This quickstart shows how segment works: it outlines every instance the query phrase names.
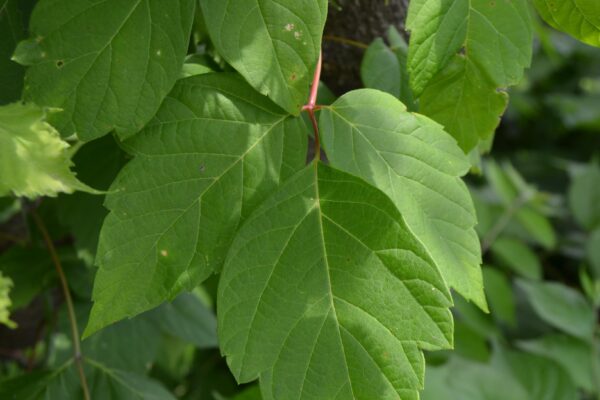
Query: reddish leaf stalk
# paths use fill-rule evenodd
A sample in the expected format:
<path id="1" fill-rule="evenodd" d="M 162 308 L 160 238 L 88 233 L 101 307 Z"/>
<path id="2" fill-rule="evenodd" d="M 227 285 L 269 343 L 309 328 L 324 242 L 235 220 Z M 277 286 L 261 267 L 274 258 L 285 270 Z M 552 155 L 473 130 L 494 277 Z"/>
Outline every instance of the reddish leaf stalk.
<path id="1" fill-rule="evenodd" d="M 320 107 L 316 105 L 317 98 L 321 72 L 322 66 L 322 53 L 320 53 L 318 61 L 316 67 L 310 92 L 309 102 L 302 109 L 303 111 L 307 111 L 312 124 L 315 136 L 315 160 L 320 160 L 320 141 L 318 123 L 316 119 L 315 113 Z"/>

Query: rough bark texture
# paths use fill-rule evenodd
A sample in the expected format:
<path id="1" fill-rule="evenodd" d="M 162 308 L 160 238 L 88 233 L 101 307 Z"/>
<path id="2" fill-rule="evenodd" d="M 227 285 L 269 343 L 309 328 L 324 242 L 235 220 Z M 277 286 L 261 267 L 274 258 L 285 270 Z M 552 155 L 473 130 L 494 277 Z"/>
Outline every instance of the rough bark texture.
<path id="1" fill-rule="evenodd" d="M 404 33 L 404 23 L 409 0 L 330 0 L 328 20 L 325 28 L 323 77 L 323 81 L 338 95 L 353 89 L 361 87 L 360 72 L 360 65 L 365 49 L 352 45 L 341 43 L 341 39 L 348 39 L 367 45 L 376 38 L 385 36 L 389 26 L 394 25 L 399 31 Z"/>

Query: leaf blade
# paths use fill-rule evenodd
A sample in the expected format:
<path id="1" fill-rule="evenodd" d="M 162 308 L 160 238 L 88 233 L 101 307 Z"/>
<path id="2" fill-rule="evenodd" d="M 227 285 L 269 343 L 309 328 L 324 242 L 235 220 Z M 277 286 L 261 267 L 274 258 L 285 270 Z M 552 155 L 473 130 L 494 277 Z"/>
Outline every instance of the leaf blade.
<path id="1" fill-rule="evenodd" d="M 468 161 L 450 136 L 443 131 L 439 125 L 421 116 L 406 112 L 405 106 L 391 96 L 372 90 L 360 90 L 346 94 L 330 107 L 323 108 L 320 119 L 321 133 L 324 148 L 333 166 L 360 177 L 385 192 L 393 201 L 405 218 L 410 229 L 425 246 L 448 284 L 469 300 L 474 301 L 481 309 L 487 310 L 480 267 L 481 259 L 479 240 L 474 229 L 476 222 L 475 210 L 467 188 L 460 178 L 469 170 Z"/>
<path id="2" fill-rule="evenodd" d="M 242 382 L 254 379 L 260 375 L 264 393 L 271 393 L 274 398 L 320 399 L 340 395 L 357 398 L 416 398 L 416 392 L 422 384 L 424 364 L 419 348 L 437 349 L 451 346 L 452 320 L 447 308 L 451 302 L 445 284 L 421 247 L 406 228 L 397 210 L 382 193 L 356 178 L 320 164 L 309 166 L 292 178 L 251 217 L 240 231 L 230 251 L 220 284 L 218 302 L 219 336 L 222 349 L 235 376 Z M 358 222 L 357 215 L 372 217 Z M 375 287 L 390 289 L 386 295 Z M 399 314 L 410 318 L 399 320 Z"/>
<path id="3" fill-rule="evenodd" d="M 119 319 L 150 309 L 186 290 L 190 290 L 220 268 L 233 235 L 238 225 L 279 183 L 304 165 L 307 142 L 306 129 L 302 119 L 289 117 L 267 99 L 257 93 L 236 74 L 204 74 L 180 80 L 149 127 L 125 144 L 135 157 L 121 172 L 113 184 L 111 193 L 107 196 L 106 205 L 111 211 L 101 231 L 97 262 L 100 266 L 95 283 L 93 298 L 95 302 L 85 335 Z M 137 285 L 128 284 L 133 276 Z"/>

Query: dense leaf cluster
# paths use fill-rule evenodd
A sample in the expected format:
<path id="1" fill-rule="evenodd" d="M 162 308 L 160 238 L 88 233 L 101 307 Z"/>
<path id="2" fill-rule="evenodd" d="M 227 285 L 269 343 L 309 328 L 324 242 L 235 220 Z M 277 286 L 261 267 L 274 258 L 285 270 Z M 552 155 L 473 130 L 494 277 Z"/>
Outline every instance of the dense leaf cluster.
<path id="1" fill-rule="evenodd" d="M 0 382 L 0 398 L 193 399 L 236 394 L 229 373 L 204 364 L 220 362 L 218 348 L 237 384 L 260 381 L 235 399 L 474 399 L 575 399 L 580 393 L 599 396 L 597 314 L 600 303 L 600 248 L 599 169 L 594 163 L 573 169 L 565 220 L 575 221 L 586 242 L 579 279 L 586 295 L 562 283 L 544 281 L 546 264 L 539 254 L 553 254 L 560 241 L 549 217 L 559 217 L 553 199 L 528 181 L 509 163 L 482 158 L 491 148 L 495 132 L 508 104 L 508 88 L 522 83 L 534 53 L 534 31 L 549 35 L 526 0 L 412 0 L 406 20 L 409 42 L 394 28 L 367 47 L 360 67 L 364 88 L 325 101 L 319 77 L 322 63 L 321 46 L 329 3 L 325 0 L 43 0 L 27 2 L 0 0 L 0 197 L 0 222 L 13 229 L 0 237 L 0 322 L 11 328 L 31 320 L 37 336 L 15 349 L 31 348 L 22 368 L 45 367 L 27 375 L 7 368 Z M 544 21 L 590 45 L 600 46 L 600 7 L 592 0 L 566 2 L 533 1 Z M 455 354 L 432 353 L 426 387 L 425 352 L 455 348 Z M 522 305 L 539 320 L 522 329 Z M 526 89 L 515 89 L 517 105 L 525 105 Z M 470 171 L 481 175 L 469 187 L 463 179 Z M 54 314 L 49 324 L 39 309 L 45 306 Z"/>

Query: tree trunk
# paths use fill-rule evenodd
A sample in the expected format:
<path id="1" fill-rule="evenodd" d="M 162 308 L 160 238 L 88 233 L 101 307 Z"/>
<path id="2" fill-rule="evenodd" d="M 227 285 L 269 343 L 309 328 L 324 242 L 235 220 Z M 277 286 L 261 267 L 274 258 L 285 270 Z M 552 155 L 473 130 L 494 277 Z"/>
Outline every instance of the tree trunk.
<path id="1" fill-rule="evenodd" d="M 366 46 L 378 37 L 385 37 L 389 26 L 395 26 L 400 32 L 405 34 L 404 23 L 409 0 L 331 0 L 325 32 L 323 47 L 324 56 L 323 73 L 323 79 L 333 92 L 338 95 L 362 86 L 360 78 L 360 65 Z M 349 41 L 358 42 L 353 44 L 343 43 Z"/>

